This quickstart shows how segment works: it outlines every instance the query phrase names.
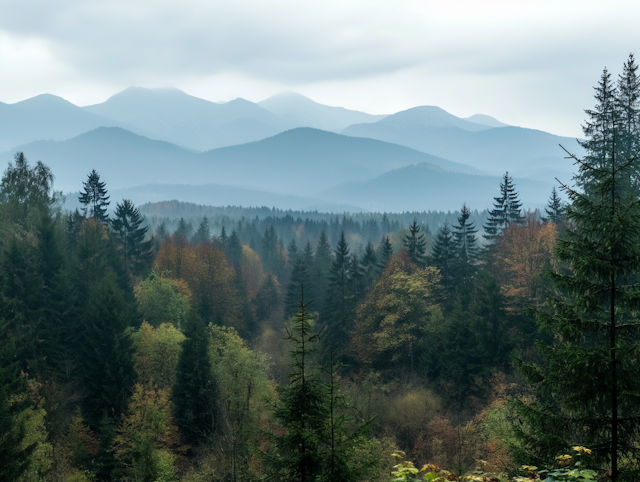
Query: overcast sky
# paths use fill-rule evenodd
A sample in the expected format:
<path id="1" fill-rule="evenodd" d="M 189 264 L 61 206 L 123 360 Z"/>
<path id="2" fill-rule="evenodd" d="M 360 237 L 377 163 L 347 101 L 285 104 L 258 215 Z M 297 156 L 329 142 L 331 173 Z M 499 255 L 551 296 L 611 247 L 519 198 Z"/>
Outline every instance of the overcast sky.
<path id="1" fill-rule="evenodd" d="M 57 94 L 78 105 L 98 103 L 128 86 L 155 87 L 175 86 L 195 96 L 220 102 L 240 97 L 256 102 L 281 91 L 297 91 L 320 102 L 383 115 L 418 105 L 436 105 L 461 117 L 483 112 L 511 124 L 546 130 L 557 134 L 580 136 L 584 109 L 593 106 L 592 90 L 605 66 L 617 76 L 630 51 L 640 55 L 640 1 L 599 0 L 321 0 L 0 0 L 0 101 L 11 103 L 43 93 Z"/>

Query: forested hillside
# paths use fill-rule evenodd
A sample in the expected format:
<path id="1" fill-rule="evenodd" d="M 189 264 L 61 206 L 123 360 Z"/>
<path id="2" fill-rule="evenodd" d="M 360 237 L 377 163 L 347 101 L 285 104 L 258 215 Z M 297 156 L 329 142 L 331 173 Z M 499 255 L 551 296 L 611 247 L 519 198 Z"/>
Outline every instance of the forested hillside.
<path id="1" fill-rule="evenodd" d="M 593 480 L 634 481 L 640 477 L 640 383 L 637 279 L 640 273 L 640 104 L 640 83 L 632 55 L 616 83 L 605 69 L 596 90 L 596 108 L 586 111 L 584 158 L 578 158 L 574 184 L 551 190 L 545 210 L 524 210 L 518 183 L 507 172 L 487 191 L 484 211 L 470 210 L 461 194 L 456 213 L 416 205 L 415 212 L 330 214 L 269 208 L 215 207 L 172 201 L 137 206 L 129 199 L 112 198 L 108 184 L 96 169 L 82 172 L 77 209 L 66 211 L 51 168 L 18 152 L 2 173 L 0 190 L 0 480 L 15 481 L 359 481 L 464 480 L 468 481 Z"/>

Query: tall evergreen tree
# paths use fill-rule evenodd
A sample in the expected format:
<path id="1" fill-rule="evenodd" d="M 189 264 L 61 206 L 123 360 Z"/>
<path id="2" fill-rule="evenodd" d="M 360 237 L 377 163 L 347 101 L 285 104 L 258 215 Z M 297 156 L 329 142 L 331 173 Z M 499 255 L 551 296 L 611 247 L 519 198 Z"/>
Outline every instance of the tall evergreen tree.
<path id="1" fill-rule="evenodd" d="M 83 182 L 83 190 L 80 194 L 79 201 L 83 206 L 82 211 L 84 215 L 106 224 L 109 219 L 107 210 L 110 203 L 106 188 L 106 183 L 100 181 L 100 177 L 94 168 L 88 175 L 88 180 Z"/>
<path id="2" fill-rule="evenodd" d="M 542 217 L 544 222 L 552 222 L 557 224 L 563 221 L 565 216 L 565 208 L 561 199 L 554 185 L 546 208 L 545 209 L 546 217 Z"/>
<path id="3" fill-rule="evenodd" d="M 619 77 L 617 83 L 615 97 L 616 108 L 619 116 L 617 137 L 620 147 L 620 152 L 619 156 L 624 159 L 627 158 L 633 158 L 640 149 L 640 80 L 638 77 L 638 66 L 635 61 L 634 55 L 630 54 L 628 59 L 623 66 L 623 72 Z M 631 181 L 637 191 L 640 192 L 640 161 L 635 161 L 631 175 Z"/>
<path id="4" fill-rule="evenodd" d="M 473 275 L 475 268 L 474 264 L 477 258 L 477 241 L 476 236 L 477 230 L 474 223 L 470 223 L 469 220 L 471 213 L 465 202 L 461 208 L 460 215 L 457 219 L 458 223 L 453 226 L 454 231 L 453 234 L 455 250 L 454 273 L 455 281 L 459 288 L 467 287 L 469 281 Z"/>
<path id="5" fill-rule="evenodd" d="M 285 301 L 286 316 L 296 313 L 296 308 L 299 308 L 299 294 L 302 285 L 306 287 L 309 277 L 309 270 L 304 257 L 300 255 L 296 255 L 291 269 L 290 280 L 287 290 Z"/>
<path id="6" fill-rule="evenodd" d="M 421 229 L 414 217 L 413 223 L 409 227 L 409 234 L 405 234 L 403 241 L 403 244 L 411 261 L 419 266 L 423 266 L 426 262 L 426 242 L 425 233 L 420 233 Z"/>
<path id="7" fill-rule="evenodd" d="M 493 209 L 489 211 L 489 217 L 484 227 L 485 234 L 483 236 L 490 241 L 494 241 L 499 238 L 503 230 L 507 228 L 512 223 L 523 223 L 523 217 L 521 213 L 522 209 L 522 205 L 518 198 L 518 194 L 512 179 L 506 171 L 500 184 L 500 195 L 494 198 L 494 204 Z"/>
<path id="8" fill-rule="evenodd" d="M 327 293 L 329 282 L 329 272 L 331 268 L 332 262 L 331 244 L 323 229 L 318 241 L 314 258 L 313 275 L 313 283 L 315 291 L 315 300 L 316 305 L 314 308 L 324 314 L 326 305 Z"/>
<path id="9" fill-rule="evenodd" d="M 299 251 L 297 245 L 295 241 L 295 238 L 292 238 L 287 248 L 288 254 L 289 259 L 291 263 L 295 263 L 295 260 L 299 253 Z"/>
<path id="10" fill-rule="evenodd" d="M 183 239 L 186 244 L 190 236 L 192 229 L 191 225 L 187 223 L 182 216 L 179 221 L 177 229 L 174 233 L 174 237 L 179 237 Z"/>
<path id="11" fill-rule="evenodd" d="M 208 441 L 216 429 L 217 417 L 215 412 L 217 392 L 214 380 L 209 352 L 209 335 L 204 322 L 198 315 L 195 310 L 190 310 L 186 318 L 184 326 L 184 334 L 186 338 L 182 345 L 177 368 L 176 383 L 173 393 L 175 412 L 175 421 L 179 428 L 184 441 L 193 445 L 201 445 Z"/>
<path id="12" fill-rule="evenodd" d="M 274 452 L 262 453 L 261 457 L 265 465 L 266 481 L 314 482 L 321 479 L 325 466 L 323 462 L 323 447 L 326 441 L 328 410 L 327 391 L 319 375 L 319 370 L 312 357 L 316 353 L 319 340 L 319 335 L 313 331 L 313 318 L 308 311 L 308 306 L 301 297 L 299 312 L 294 316 L 293 325 L 287 337 L 292 346 L 290 353 L 291 360 L 290 371 L 287 375 L 289 384 L 281 388 L 279 402 L 274 409 L 274 415 L 280 424 L 287 429 L 285 433 L 273 434 L 270 437 L 275 448 Z"/>
<path id="13" fill-rule="evenodd" d="M 211 235 L 209 223 L 208 218 L 204 216 L 191 240 L 192 244 L 196 245 L 196 246 L 209 243 L 211 240 Z"/>
<path id="14" fill-rule="evenodd" d="M 144 220 L 138 208 L 129 200 L 125 199 L 122 203 L 116 203 L 115 217 L 111 222 L 111 224 L 120 248 L 125 270 L 137 275 L 142 273 L 142 270 L 150 265 L 153 254 L 152 247 L 152 240 L 145 240 L 148 227 L 142 225 Z"/>
<path id="15" fill-rule="evenodd" d="M 242 245 L 239 237 L 237 232 L 233 230 L 227 241 L 226 246 L 226 251 L 227 257 L 231 265 L 237 270 L 238 274 L 240 274 L 240 269 L 242 262 Z"/>
<path id="16" fill-rule="evenodd" d="M 314 277 L 315 260 L 314 251 L 310 241 L 308 240 L 304 248 L 302 255 L 304 263 L 307 268 L 307 280 L 304 286 L 305 293 L 307 293 L 307 298 L 310 302 L 316 300 L 317 296 L 316 285 L 316 280 Z"/>
<path id="17" fill-rule="evenodd" d="M 353 297 L 350 283 L 351 259 L 348 244 L 342 232 L 334 253 L 333 261 L 329 275 L 329 285 L 327 290 L 326 307 L 323 317 L 327 333 L 323 339 L 323 346 L 331 347 L 339 353 L 348 341 L 348 337 L 351 330 L 353 307 Z"/>
<path id="18" fill-rule="evenodd" d="M 389 236 L 384 236 L 381 242 L 379 250 L 380 250 L 380 267 L 383 271 L 385 269 L 393 254 L 393 249 L 391 241 Z"/>
<path id="19" fill-rule="evenodd" d="M 222 226 L 221 233 L 219 239 L 222 249 L 226 252 L 228 240 L 228 237 L 226 231 L 225 226 Z"/>
<path id="20" fill-rule="evenodd" d="M 82 363 L 81 368 L 82 384 L 85 395 L 83 402 L 83 414 L 92 427 L 97 428 L 104 423 L 105 417 L 111 421 L 117 420 L 126 407 L 134 379 L 132 356 L 132 342 L 126 330 L 132 323 L 131 309 L 127 305 L 123 292 L 118 286 L 114 274 L 109 274 L 103 278 L 91 295 L 83 319 L 85 327 L 82 343 Z"/>
<path id="21" fill-rule="evenodd" d="M 364 254 L 362 258 L 362 267 L 363 281 L 364 289 L 368 289 L 371 285 L 376 277 L 378 271 L 378 258 L 373 244 L 370 240 L 366 245 Z"/>
<path id="22" fill-rule="evenodd" d="M 350 295 L 352 308 L 353 310 L 363 297 L 365 292 L 365 288 L 364 271 L 359 258 L 354 252 L 350 257 L 349 262 L 348 278 Z"/>
<path id="23" fill-rule="evenodd" d="M 448 292 L 452 289 L 454 276 L 454 267 L 456 252 L 456 244 L 452 233 L 447 222 L 439 228 L 434 244 L 432 255 L 434 265 L 440 270 L 442 287 Z"/>
<path id="24" fill-rule="evenodd" d="M 611 471 L 611 480 L 638 480 L 640 451 L 640 366 L 637 362 L 640 355 L 640 324 L 636 315 L 640 307 L 640 297 L 636 285 L 640 268 L 640 202 L 629 180 L 633 173 L 636 157 L 618 158 L 620 151 L 616 134 L 619 121 L 615 111 L 608 108 L 609 73 L 605 70 L 596 89 L 597 108 L 587 112 L 589 118 L 584 127 L 586 155 L 583 159 L 574 158 L 579 166 L 577 179 L 586 192 L 564 186 L 570 201 L 566 216 L 572 223 L 558 243 L 556 253 L 559 259 L 571 265 L 572 272 L 550 272 L 553 284 L 567 296 L 556 295 L 549 298 L 548 309 L 535 311 L 540 327 L 552 335 L 550 344 L 539 343 L 539 347 L 546 360 L 544 364 L 518 362 L 519 367 L 534 385 L 537 398 L 515 401 L 516 408 L 524 425 L 515 427 L 529 461 L 535 455 L 541 460 L 549 460 L 572 445 L 591 447 L 597 468 Z"/>

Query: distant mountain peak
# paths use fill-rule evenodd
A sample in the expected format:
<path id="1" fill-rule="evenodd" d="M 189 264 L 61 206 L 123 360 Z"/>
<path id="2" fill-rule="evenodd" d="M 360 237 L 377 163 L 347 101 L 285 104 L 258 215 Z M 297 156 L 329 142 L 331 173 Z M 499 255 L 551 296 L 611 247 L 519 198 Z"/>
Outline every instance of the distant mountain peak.
<path id="1" fill-rule="evenodd" d="M 511 125 L 501 122 L 493 117 L 483 114 L 475 114 L 471 116 L 464 119 L 465 120 L 479 124 L 488 126 L 493 127 L 508 127 Z"/>
<path id="2" fill-rule="evenodd" d="M 76 107 L 75 105 L 61 97 L 51 94 L 45 93 L 18 102 L 12 105 L 20 105 L 24 106 L 31 105 L 67 105 L 71 106 Z"/>

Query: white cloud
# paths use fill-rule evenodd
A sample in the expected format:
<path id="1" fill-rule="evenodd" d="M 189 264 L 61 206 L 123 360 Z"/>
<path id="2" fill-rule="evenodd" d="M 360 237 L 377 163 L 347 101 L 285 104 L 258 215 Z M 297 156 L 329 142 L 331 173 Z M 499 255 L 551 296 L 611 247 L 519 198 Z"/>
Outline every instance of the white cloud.
<path id="1" fill-rule="evenodd" d="M 255 101 L 282 90 L 298 90 L 322 102 L 375 112 L 388 112 L 424 103 L 439 105 L 457 114 L 488 113 L 506 121 L 578 136 L 582 109 L 591 106 L 591 88 L 605 64 L 615 72 L 637 44 L 636 26 L 640 5 L 626 1 L 598 2 L 594 1 L 508 0 L 360 0 L 342 1 L 246 0 L 224 1 L 196 0 L 11 0 L 3 2 L 0 20 L 1 101 L 13 101 L 43 92 L 57 93 L 79 104 L 103 101 L 107 95 L 129 85 L 181 87 L 193 94 L 216 100 L 241 96 Z"/>

